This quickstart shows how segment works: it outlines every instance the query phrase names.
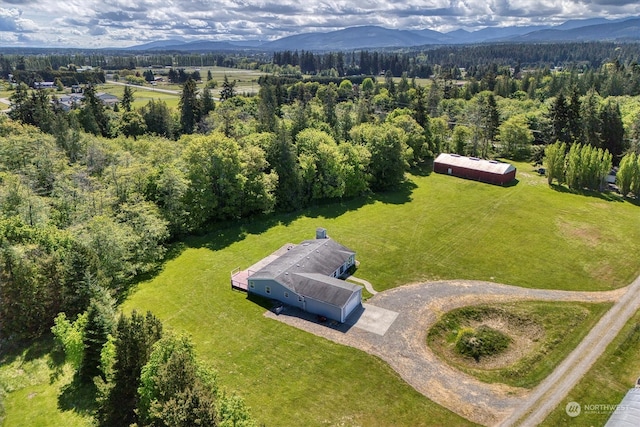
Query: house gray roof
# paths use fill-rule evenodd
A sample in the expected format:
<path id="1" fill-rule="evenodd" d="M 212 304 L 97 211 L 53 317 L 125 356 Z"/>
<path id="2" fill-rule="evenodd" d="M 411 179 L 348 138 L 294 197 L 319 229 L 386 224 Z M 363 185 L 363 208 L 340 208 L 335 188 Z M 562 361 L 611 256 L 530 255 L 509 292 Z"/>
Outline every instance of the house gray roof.
<path id="1" fill-rule="evenodd" d="M 455 154 L 440 153 L 434 162 L 437 163 L 460 167 L 468 169 L 479 170 L 496 174 L 500 174 L 504 175 L 516 169 L 514 166 L 510 164 L 493 160 L 486 160 L 473 157 L 467 157 Z"/>
<path id="2" fill-rule="evenodd" d="M 285 253 L 250 276 L 254 279 L 270 279 L 278 282 L 300 295 L 341 307 L 345 304 L 354 292 L 358 291 L 362 287 L 331 277 L 333 273 L 349 260 L 356 253 L 331 239 L 323 239 L 307 240 L 291 248 Z"/>
<path id="3" fill-rule="evenodd" d="M 303 296 L 327 303 L 337 307 L 343 307 L 349 300 L 355 291 L 356 293 L 361 287 L 342 280 L 316 273 L 299 273 L 293 275 L 295 278 L 294 286 L 295 292 Z"/>

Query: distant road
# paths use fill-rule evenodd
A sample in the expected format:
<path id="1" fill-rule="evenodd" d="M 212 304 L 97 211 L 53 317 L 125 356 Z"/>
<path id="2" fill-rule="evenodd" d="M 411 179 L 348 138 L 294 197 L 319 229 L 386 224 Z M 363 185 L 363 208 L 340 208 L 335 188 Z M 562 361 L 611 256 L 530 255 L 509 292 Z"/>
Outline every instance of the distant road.
<path id="1" fill-rule="evenodd" d="M 131 84 L 127 83 L 118 82 L 111 80 L 109 80 L 105 83 L 124 86 L 128 86 L 134 88 L 143 88 L 143 89 L 157 92 L 170 94 L 173 95 L 179 96 L 181 95 L 181 91 L 167 89 L 163 89 L 152 86 L 150 87 Z"/>

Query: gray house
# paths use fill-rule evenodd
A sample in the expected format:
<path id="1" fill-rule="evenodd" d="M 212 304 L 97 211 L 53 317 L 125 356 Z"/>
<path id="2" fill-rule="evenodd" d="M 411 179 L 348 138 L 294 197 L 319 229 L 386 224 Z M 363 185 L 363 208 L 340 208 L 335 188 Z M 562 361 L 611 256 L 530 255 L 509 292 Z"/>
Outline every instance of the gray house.
<path id="1" fill-rule="evenodd" d="M 319 229 L 315 240 L 304 241 L 298 245 L 291 245 L 286 252 L 248 276 L 248 292 L 280 301 L 285 304 L 296 307 L 311 313 L 341 322 L 344 322 L 354 309 L 361 306 L 362 296 L 362 287 L 340 280 L 355 263 L 355 252 L 327 237 L 324 229 Z"/>

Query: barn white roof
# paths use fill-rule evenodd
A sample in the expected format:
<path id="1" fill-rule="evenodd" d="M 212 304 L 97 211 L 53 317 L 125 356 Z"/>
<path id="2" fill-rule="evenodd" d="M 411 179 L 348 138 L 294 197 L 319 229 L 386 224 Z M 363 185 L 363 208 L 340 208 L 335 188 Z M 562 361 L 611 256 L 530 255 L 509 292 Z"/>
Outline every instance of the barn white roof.
<path id="1" fill-rule="evenodd" d="M 435 159 L 435 163 L 437 163 L 470 169 L 483 171 L 495 174 L 501 174 L 503 175 L 515 170 L 514 166 L 510 164 L 493 160 L 486 160 L 473 157 L 467 157 L 456 154 L 442 153 Z"/>

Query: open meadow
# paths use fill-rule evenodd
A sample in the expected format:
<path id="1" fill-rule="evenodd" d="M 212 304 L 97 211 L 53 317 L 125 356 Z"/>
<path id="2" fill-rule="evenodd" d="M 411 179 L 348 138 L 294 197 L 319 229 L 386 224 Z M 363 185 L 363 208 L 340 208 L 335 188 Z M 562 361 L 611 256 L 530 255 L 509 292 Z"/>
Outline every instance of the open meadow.
<path id="1" fill-rule="evenodd" d="M 190 334 L 200 357 L 217 370 L 222 385 L 243 395 L 257 420 L 268 425 L 407 425 L 465 425 L 465 420 L 418 394 L 382 361 L 361 351 L 337 344 L 264 317 L 268 303 L 247 299 L 246 295 L 230 289 L 230 271 L 237 267 L 246 268 L 286 243 L 313 238 L 316 227 L 326 227 L 329 235 L 356 252 L 360 265 L 356 275 L 370 281 L 378 292 L 409 283 L 441 279 L 475 279 L 533 288 L 576 290 L 608 290 L 626 286 L 640 273 L 640 214 L 637 206 L 614 195 L 574 194 L 547 186 L 545 177 L 538 176 L 528 164 L 518 164 L 517 184 L 503 188 L 436 174 L 413 174 L 399 191 L 313 208 L 293 214 L 281 214 L 224 226 L 204 236 L 188 238 L 176 245 L 158 275 L 138 284 L 121 307 L 124 312 L 152 310 L 170 330 Z M 63 387 L 63 381 L 54 381 L 50 387 L 44 379 L 8 394 L 5 407 L 13 412 L 33 403 L 56 408 L 54 387 Z M 44 416 L 30 425 L 54 425 L 55 416 Z M 80 426 L 87 418 L 67 417 Z"/>

